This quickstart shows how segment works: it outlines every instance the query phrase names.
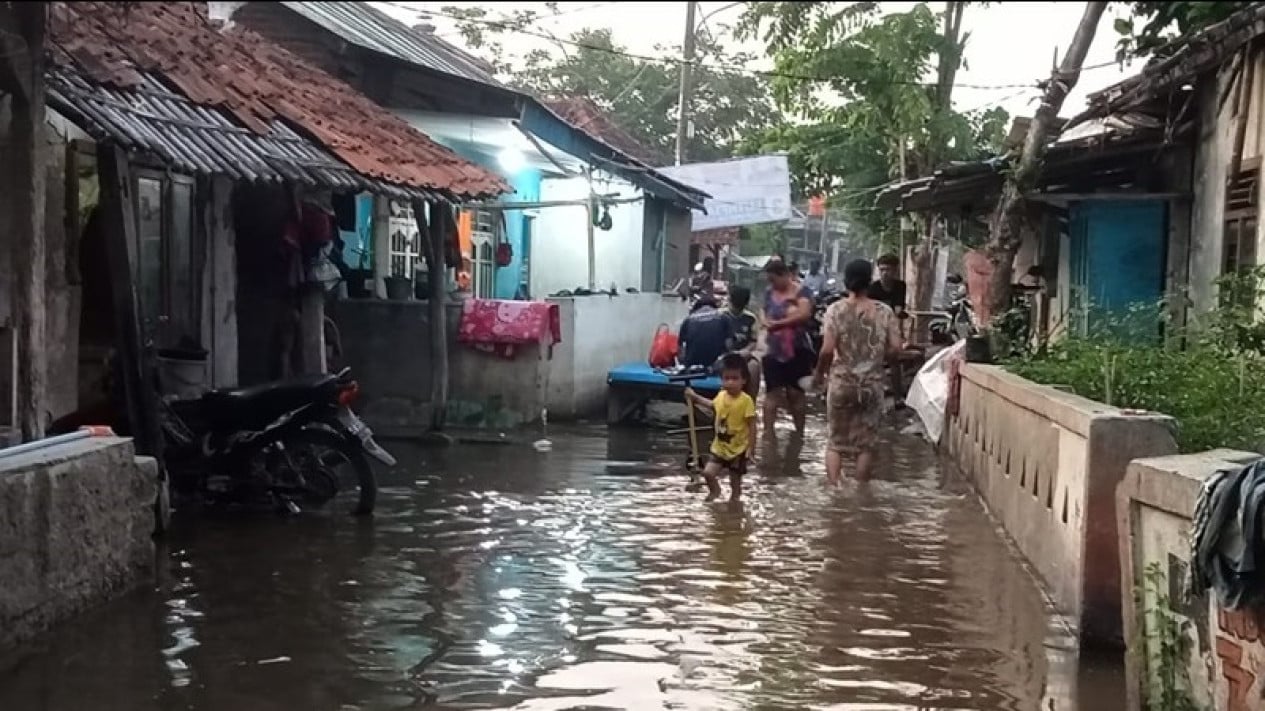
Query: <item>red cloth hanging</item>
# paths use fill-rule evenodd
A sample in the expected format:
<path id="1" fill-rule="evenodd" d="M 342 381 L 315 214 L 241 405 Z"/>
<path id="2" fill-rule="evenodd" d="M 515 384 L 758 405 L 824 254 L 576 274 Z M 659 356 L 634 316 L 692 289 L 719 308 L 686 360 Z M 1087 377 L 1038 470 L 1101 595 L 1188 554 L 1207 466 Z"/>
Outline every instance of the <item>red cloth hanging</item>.
<path id="1" fill-rule="evenodd" d="M 550 347 L 561 342 L 560 310 L 558 305 L 540 301 L 519 301 L 484 299 L 469 299 L 464 301 L 457 341 L 475 349 L 493 353 L 511 360 L 523 345 L 538 343 Z"/>

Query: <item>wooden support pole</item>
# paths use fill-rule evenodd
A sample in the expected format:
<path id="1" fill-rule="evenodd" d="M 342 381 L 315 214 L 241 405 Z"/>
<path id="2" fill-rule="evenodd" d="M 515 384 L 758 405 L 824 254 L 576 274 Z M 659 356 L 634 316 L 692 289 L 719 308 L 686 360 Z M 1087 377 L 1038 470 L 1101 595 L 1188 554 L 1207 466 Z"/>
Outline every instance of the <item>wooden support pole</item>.
<path id="1" fill-rule="evenodd" d="M 11 172 L 8 232 L 14 270 L 12 304 L 16 343 L 16 372 L 15 395 L 17 422 L 25 441 L 42 438 L 47 415 L 46 396 L 47 385 L 45 332 L 47 323 L 45 236 L 44 232 L 46 170 L 44 162 L 45 142 L 45 90 L 43 50 L 47 25 L 47 6 L 43 3 L 16 3 L 7 8 L 0 31 L 7 36 L 0 43 L 0 77 L 11 92 L 10 155 L 5 169 Z"/>
<path id="2" fill-rule="evenodd" d="M 449 389 L 449 366 L 446 315 L 446 284 L 445 241 L 447 237 L 449 223 L 454 219 L 451 206 L 445 203 L 435 202 L 429 205 L 430 220 L 427 219 L 427 204 L 417 199 L 412 205 L 421 240 L 424 247 L 428 273 L 428 310 L 430 329 L 432 364 L 430 401 L 432 409 L 431 416 L 431 426 L 434 431 L 441 431 L 445 426 Z"/>

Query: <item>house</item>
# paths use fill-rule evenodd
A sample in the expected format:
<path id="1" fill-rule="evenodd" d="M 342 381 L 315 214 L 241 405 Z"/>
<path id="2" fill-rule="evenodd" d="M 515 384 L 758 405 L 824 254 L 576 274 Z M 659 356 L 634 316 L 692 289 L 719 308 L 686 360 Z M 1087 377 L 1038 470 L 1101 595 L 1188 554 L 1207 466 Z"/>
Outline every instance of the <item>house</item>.
<path id="1" fill-rule="evenodd" d="M 1118 324 L 1140 304 L 1157 305 L 1168 289 L 1184 284 L 1184 257 L 1169 245 L 1186 241 L 1190 225 L 1181 217 L 1187 214 L 1190 192 L 1188 129 L 1171 130 L 1153 118 L 1133 112 L 1120 112 L 1065 128 L 1050 145 L 1037 189 L 1025 196 L 1030 211 L 1013 269 L 1016 281 L 1037 267 L 1044 287 L 1035 299 L 1032 323 L 1043 333 L 1082 332 Z M 987 238 L 988 225 L 1013 154 L 982 161 L 948 165 L 929 176 L 892 184 L 878 194 L 877 205 L 904 214 L 923 214 L 925 226 L 939 220 L 945 234 L 970 247 L 981 248 Z M 1027 129 L 1021 119 L 1012 133 L 1015 146 Z"/>
<path id="2" fill-rule="evenodd" d="M 441 222 L 454 203 L 491 200 L 511 188 L 502 178 L 469 162 L 420 133 L 344 83 L 250 31 L 212 21 L 203 3 L 56 3 L 52 9 L 46 77 L 49 151 L 47 243 L 48 251 L 50 417 L 58 417 L 103 397 L 104 353 L 127 341 L 128 323 L 135 323 L 139 338 L 158 349 L 207 350 L 206 384 L 220 386 L 255 383 L 289 372 L 321 372 L 325 366 L 323 295 L 329 285 L 328 245 L 321 246 L 331 211 L 342 221 L 356 195 L 369 193 L 419 206 L 430 224 Z M 134 301 L 139 309 L 115 308 Z"/>
<path id="3" fill-rule="evenodd" d="M 1211 310 L 1218 302 L 1216 282 L 1220 276 L 1243 272 L 1260 265 L 1264 235 L 1260 222 L 1261 162 L 1265 149 L 1265 52 L 1259 39 L 1265 34 L 1265 4 L 1255 3 L 1222 21 L 1188 37 L 1166 58 L 1151 63 L 1141 73 L 1089 96 L 1087 111 L 1072 120 L 1072 131 L 1125 114 L 1158 126 L 1183 157 L 1177 166 L 1187 176 L 1188 198 L 1169 213 L 1170 235 L 1166 243 L 1172 288 L 1186 286 L 1195 312 Z"/>
<path id="4" fill-rule="evenodd" d="M 363 2 L 224 3 L 226 16 L 255 30 L 347 81 L 433 138 L 510 182 L 515 190 L 494 204 L 470 207 L 471 238 L 462 242 L 472 268 L 472 293 L 481 298 L 542 298 L 560 291 L 626 289 L 655 293 L 686 274 L 690 209 L 702 209 L 705 193 L 658 173 L 635 142 L 603 121 L 593 121 L 593 114 L 573 100 L 547 102 L 505 86 L 493 77 L 485 64 L 438 37 L 426 26 L 411 28 Z M 383 295 L 386 275 L 411 276 L 393 271 L 386 252 L 396 253 L 395 266 L 411 264 L 415 257 L 392 246 L 382 219 L 373 242 L 378 295 Z M 589 222 L 598 222 L 597 233 L 590 239 Z M 609 229 L 601 218 L 609 213 Z M 533 262 L 549 268 L 532 269 Z"/>
<path id="5" fill-rule="evenodd" d="M 575 112 L 575 103 L 548 102 L 501 85 L 483 64 L 423 28 L 410 28 L 362 2 L 221 3 L 224 18 L 260 33 L 334 75 L 350 81 L 379 106 L 511 185 L 512 193 L 466 204 L 459 218 L 459 255 L 470 277 L 468 289 L 455 283 L 448 320 L 453 326 L 448 417 L 460 424 L 510 426 L 536 417 L 546 408 L 557 418 L 603 408 L 607 372 L 614 364 L 644 358 L 654 331 L 662 322 L 674 325 L 685 315 L 683 301 L 662 291 L 687 275 L 691 210 L 703 211 L 706 193 L 670 177 L 626 150 L 622 138 Z M 407 298 L 407 279 L 426 279 L 404 207 L 382 198 L 372 202 L 365 238 L 349 235 L 372 272 L 371 298 L 347 299 L 332 306 L 349 363 L 363 378 L 367 418 L 408 427 L 430 419 L 429 317 L 425 305 Z M 457 345 L 457 328 L 469 297 L 484 300 L 544 300 L 558 308 L 562 343 L 506 360 Z M 388 280 L 403 298 L 386 299 Z"/>

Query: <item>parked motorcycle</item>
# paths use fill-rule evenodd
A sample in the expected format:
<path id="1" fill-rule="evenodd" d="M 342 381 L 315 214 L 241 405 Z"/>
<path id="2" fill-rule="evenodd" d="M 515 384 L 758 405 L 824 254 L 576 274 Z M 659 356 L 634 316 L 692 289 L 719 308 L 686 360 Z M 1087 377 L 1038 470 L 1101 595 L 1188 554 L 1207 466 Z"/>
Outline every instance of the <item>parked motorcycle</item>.
<path id="1" fill-rule="evenodd" d="M 367 457 L 392 467 L 397 460 L 376 443 L 368 426 L 349 408 L 359 394 L 359 386 L 346 367 L 337 374 L 312 375 L 240 389 L 214 390 L 197 399 L 172 401 L 163 408 L 161 420 L 166 443 L 165 456 L 177 492 L 195 494 L 210 504 L 235 504 L 266 503 L 296 514 L 302 505 L 320 508 L 345 495 L 354 515 L 370 515 L 376 506 L 377 483 Z M 347 470 L 338 470 L 338 459 Z"/>
<path id="2" fill-rule="evenodd" d="M 932 342 L 938 345 L 949 345 L 977 333 L 976 317 L 968 296 L 964 282 L 961 276 L 952 273 L 946 280 L 949 286 L 948 308 L 941 316 L 932 321 L 929 327 Z"/>
<path id="3" fill-rule="evenodd" d="M 397 460 L 374 441 L 371 429 L 349 408 L 359 395 L 359 386 L 346 367 L 337 374 L 310 375 L 243 388 L 212 390 L 195 399 L 179 399 L 162 403 L 159 412 L 164 441 L 164 458 L 174 495 L 211 506 L 265 506 L 297 514 L 303 507 L 320 508 L 345 498 L 349 510 L 358 516 L 372 513 L 376 505 L 377 485 L 369 457 L 391 467 Z M 72 414 L 53 424 L 49 432 L 72 431 L 82 424 L 111 424 L 120 434 L 131 432 L 125 417 L 119 417 L 119 407 L 106 406 Z"/>
<path id="4" fill-rule="evenodd" d="M 808 331 L 815 352 L 820 354 L 823 340 L 823 329 L 825 313 L 830 306 L 845 297 L 846 293 L 840 286 L 837 280 L 832 277 L 827 280 L 820 291 L 814 295 L 813 315 L 808 325 Z"/>

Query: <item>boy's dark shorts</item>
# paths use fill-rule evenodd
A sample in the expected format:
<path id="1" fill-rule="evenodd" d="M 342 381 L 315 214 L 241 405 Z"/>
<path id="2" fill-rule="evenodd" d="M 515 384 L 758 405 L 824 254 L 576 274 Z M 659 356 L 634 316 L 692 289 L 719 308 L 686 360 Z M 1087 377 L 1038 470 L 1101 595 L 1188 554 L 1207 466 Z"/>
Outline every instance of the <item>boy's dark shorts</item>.
<path id="1" fill-rule="evenodd" d="M 741 476 L 745 475 L 747 466 L 747 460 L 745 456 L 741 456 L 734 459 L 725 459 L 709 453 L 707 460 L 708 463 L 715 462 L 720 466 L 723 471 L 731 475 Z"/>

